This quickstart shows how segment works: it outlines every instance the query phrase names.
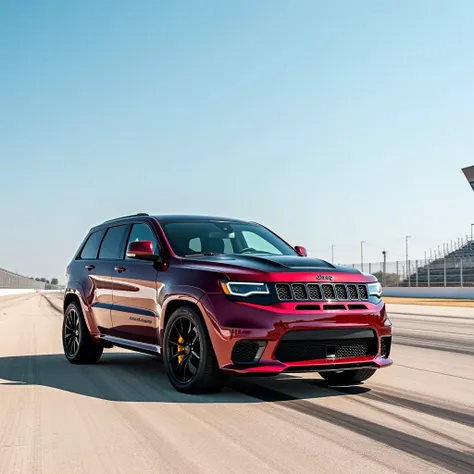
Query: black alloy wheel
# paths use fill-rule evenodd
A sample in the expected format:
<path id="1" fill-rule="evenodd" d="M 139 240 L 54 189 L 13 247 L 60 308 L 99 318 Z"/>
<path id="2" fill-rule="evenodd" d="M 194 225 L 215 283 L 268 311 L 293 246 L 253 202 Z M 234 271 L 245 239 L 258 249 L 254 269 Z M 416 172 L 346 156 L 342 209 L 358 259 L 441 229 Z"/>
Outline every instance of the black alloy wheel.
<path id="1" fill-rule="evenodd" d="M 178 382 L 185 384 L 191 382 L 192 378 L 197 374 L 200 362 L 201 345 L 199 333 L 191 318 L 185 316 L 181 316 L 173 322 L 167 342 L 168 359 L 171 371 Z"/>
<path id="2" fill-rule="evenodd" d="M 102 355 L 103 351 L 103 346 L 97 342 L 93 340 L 86 325 L 82 311 L 79 302 L 73 301 L 67 306 L 63 320 L 62 337 L 64 353 L 68 361 L 74 364 L 90 364 L 98 362 Z"/>
<path id="3" fill-rule="evenodd" d="M 64 339 L 66 355 L 73 358 L 79 349 L 81 332 L 79 317 L 75 307 L 71 307 L 67 313 L 65 317 L 64 328 Z"/>
<path id="4" fill-rule="evenodd" d="M 183 306 L 174 311 L 166 325 L 163 342 L 163 358 L 169 381 L 177 391 L 188 393 L 206 393 L 221 390 L 224 377 L 220 374 L 217 361 L 207 329 L 200 314 L 191 307 Z"/>

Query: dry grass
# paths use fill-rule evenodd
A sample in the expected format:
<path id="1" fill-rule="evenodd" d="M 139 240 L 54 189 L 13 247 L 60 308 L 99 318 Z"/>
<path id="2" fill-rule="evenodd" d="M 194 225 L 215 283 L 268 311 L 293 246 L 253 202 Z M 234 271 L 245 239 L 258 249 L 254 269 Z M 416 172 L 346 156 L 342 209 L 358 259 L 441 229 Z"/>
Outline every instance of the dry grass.
<path id="1" fill-rule="evenodd" d="M 452 307 L 474 307 L 474 300 L 462 299 L 421 298 L 413 298 L 405 297 L 407 298 L 397 297 L 383 297 L 384 301 L 389 304 L 398 304 L 421 305 L 441 306 Z"/>

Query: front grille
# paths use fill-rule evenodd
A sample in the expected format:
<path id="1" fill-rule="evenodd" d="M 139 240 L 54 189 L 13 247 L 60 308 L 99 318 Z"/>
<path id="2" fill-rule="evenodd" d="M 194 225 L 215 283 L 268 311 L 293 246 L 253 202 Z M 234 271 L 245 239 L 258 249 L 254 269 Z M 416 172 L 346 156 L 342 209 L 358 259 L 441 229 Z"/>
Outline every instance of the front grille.
<path id="1" fill-rule="evenodd" d="M 322 294 L 320 286 L 316 284 L 307 284 L 308 288 L 310 299 L 315 300 L 322 300 Z"/>
<path id="2" fill-rule="evenodd" d="M 358 289 L 360 297 L 360 299 L 368 299 L 368 294 L 367 287 L 364 285 L 358 285 Z"/>
<path id="3" fill-rule="evenodd" d="M 347 296 L 347 290 L 345 286 L 346 285 L 336 284 L 335 286 L 335 290 L 336 298 L 340 300 L 344 300 L 348 299 Z"/>
<path id="4" fill-rule="evenodd" d="M 333 285 L 325 284 L 323 285 L 322 286 L 323 294 L 325 299 L 335 299 L 335 293 Z"/>
<path id="5" fill-rule="evenodd" d="M 322 359 L 337 359 L 370 356 L 374 356 L 377 354 L 378 346 L 377 338 L 373 330 L 367 329 L 358 329 L 324 330 L 295 331 L 291 331 L 285 334 L 277 347 L 275 354 L 275 358 L 282 362 L 297 362 Z"/>
<path id="6" fill-rule="evenodd" d="M 387 336 L 389 337 L 382 337 L 381 340 L 381 357 L 388 358 L 390 354 L 391 346 L 391 336 Z"/>
<path id="7" fill-rule="evenodd" d="M 335 283 L 337 284 L 327 283 L 322 284 L 314 283 L 277 283 L 275 287 L 277 298 L 281 301 L 310 301 L 314 300 L 319 301 L 329 300 L 350 301 L 355 301 L 368 300 L 368 293 L 366 284 L 353 284 Z"/>
<path id="8" fill-rule="evenodd" d="M 276 289 L 277 295 L 279 300 L 291 300 L 292 298 L 290 287 L 288 284 L 278 284 L 276 285 Z"/>
<path id="9" fill-rule="evenodd" d="M 347 289 L 349 296 L 351 300 L 358 300 L 359 298 L 356 285 L 352 284 L 348 285 L 347 284 Z"/>
<path id="10" fill-rule="evenodd" d="M 295 299 L 298 300 L 307 300 L 308 298 L 306 288 L 304 284 L 293 284 L 292 286 Z"/>
<path id="11" fill-rule="evenodd" d="M 238 341 L 234 346 L 231 357 L 234 364 L 247 364 L 253 362 L 255 359 L 260 346 L 258 342 L 250 341 Z"/>

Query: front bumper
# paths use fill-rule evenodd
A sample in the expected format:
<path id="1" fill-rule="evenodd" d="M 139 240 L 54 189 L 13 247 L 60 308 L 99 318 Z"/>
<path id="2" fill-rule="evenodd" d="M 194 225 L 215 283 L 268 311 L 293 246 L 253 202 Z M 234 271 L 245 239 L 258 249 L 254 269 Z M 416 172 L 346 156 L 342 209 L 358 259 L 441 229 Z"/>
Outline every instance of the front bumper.
<path id="1" fill-rule="evenodd" d="M 377 304 L 365 302 L 365 309 L 356 310 L 340 309 L 332 311 L 314 310 L 295 310 L 295 303 L 282 303 L 270 306 L 265 306 L 229 301 L 223 294 L 211 294 L 204 297 L 201 302 L 206 311 L 206 322 L 219 366 L 223 371 L 234 374 L 261 375 L 277 374 L 284 372 L 338 370 L 345 370 L 361 368 L 384 368 L 394 363 L 389 356 L 391 344 L 391 324 L 387 317 L 383 301 Z"/>

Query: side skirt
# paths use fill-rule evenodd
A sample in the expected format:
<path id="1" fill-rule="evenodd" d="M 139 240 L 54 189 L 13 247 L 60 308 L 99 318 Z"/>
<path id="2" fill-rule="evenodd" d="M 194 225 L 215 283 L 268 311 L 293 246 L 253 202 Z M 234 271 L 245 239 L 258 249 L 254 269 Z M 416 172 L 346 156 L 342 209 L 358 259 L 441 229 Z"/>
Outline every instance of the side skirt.
<path id="1" fill-rule="evenodd" d="M 101 335 L 100 340 L 106 341 L 118 347 L 135 351 L 149 354 L 158 356 L 161 355 L 161 346 L 157 345 L 144 343 L 116 337 L 107 335 Z"/>

